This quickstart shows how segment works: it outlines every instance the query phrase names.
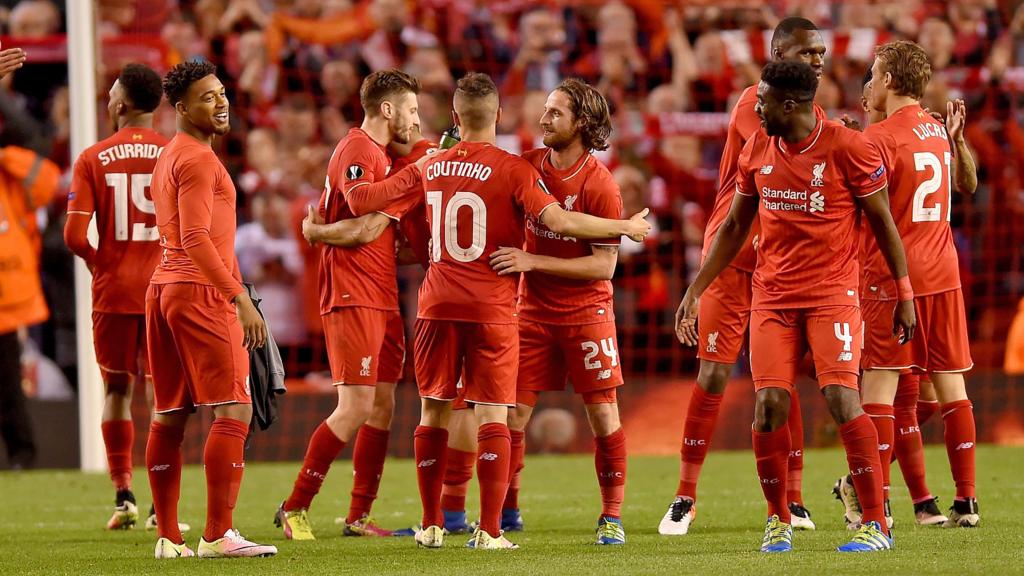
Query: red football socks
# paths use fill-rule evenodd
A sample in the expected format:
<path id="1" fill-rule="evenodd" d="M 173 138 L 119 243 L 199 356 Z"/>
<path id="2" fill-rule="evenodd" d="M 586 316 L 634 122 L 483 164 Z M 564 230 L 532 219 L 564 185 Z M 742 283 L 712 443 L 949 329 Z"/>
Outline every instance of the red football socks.
<path id="1" fill-rule="evenodd" d="M 105 446 L 109 471 L 115 490 L 131 490 L 132 470 L 132 451 L 134 439 L 134 427 L 131 420 L 114 420 L 102 422 L 101 428 Z"/>
<path id="2" fill-rule="evenodd" d="M 178 545 L 184 542 L 179 530 L 177 509 L 179 500 L 182 463 L 181 446 L 184 434 L 184 428 L 168 426 L 152 421 L 146 451 L 146 464 L 158 526 L 158 535 Z"/>
<path id="3" fill-rule="evenodd" d="M 444 526 L 443 514 L 441 510 L 441 495 L 446 466 L 448 450 L 447 446 L 448 434 L 447 429 L 429 427 L 420 425 L 415 429 L 414 438 L 414 450 L 417 467 L 417 477 L 423 512 L 422 526 L 426 528 L 432 526 Z"/>
<path id="4" fill-rule="evenodd" d="M 699 386 L 694 386 L 688 407 L 681 449 L 680 479 L 676 494 L 683 497 L 696 501 L 697 485 L 702 466 L 708 451 L 717 420 L 723 395 L 708 393 Z"/>
<path id="5" fill-rule="evenodd" d="M 804 450 L 804 432 L 801 405 L 795 388 L 790 394 L 791 401 L 788 419 L 788 425 L 791 437 L 788 455 L 787 468 L 786 498 L 788 502 L 803 505 L 802 494 L 802 473 L 804 466 L 803 456 Z"/>
<path id="6" fill-rule="evenodd" d="M 976 433 L 972 402 L 966 399 L 943 404 L 941 408 L 945 431 L 944 437 L 951 470 L 956 487 L 956 499 L 961 500 L 975 497 L 975 455 Z"/>
<path id="7" fill-rule="evenodd" d="M 244 444 L 249 431 L 249 424 L 230 418 L 217 418 L 212 425 L 205 445 L 204 460 L 207 490 L 207 521 L 203 538 L 209 542 L 222 538 L 227 531 L 233 527 L 233 513 L 244 471 Z"/>
<path id="8" fill-rule="evenodd" d="M 753 448 L 756 460 L 756 467 L 760 484 L 768 505 L 768 516 L 778 515 L 781 521 L 787 524 L 791 524 L 791 514 L 788 506 L 786 490 L 787 481 L 788 456 L 790 451 L 791 435 L 787 424 L 774 431 L 768 432 L 759 432 L 752 430 Z"/>
<path id="9" fill-rule="evenodd" d="M 919 377 L 914 374 L 901 375 L 894 403 L 895 433 L 894 440 L 894 455 L 899 465 L 913 502 L 918 503 L 933 499 L 925 481 L 925 468 L 923 452 L 923 444 L 917 417 L 917 404 L 919 393 Z"/>
<path id="10" fill-rule="evenodd" d="M 862 415 L 840 426 L 840 432 L 854 486 L 861 505 L 863 522 L 877 521 L 883 532 L 889 534 L 884 514 L 884 504 L 878 447 L 878 436 L 869 416 L 863 413 Z"/>
<path id="11" fill-rule="evenodd" d="M 604 437 L 595 438 L 595 466 L 602 499 L 602 517 L 621 518 L 621 508 L 624 497 L 627 467 L 627 458 L 625 436 L 623 429 L 619 428 L 616 432 Z"/>
<path id="12" fill-rule="evenodd" d="M 284 507 L 286 511 L 308 508 L 316 495 L 319 491 L 332 463 L 347 444 L 339 439 L 324 421 L 316 429 L 310 439 L 302 465 L 293 487 L 293 491 L 286 501 Z"/>
<path id="13" fill-rule="evenodd" d="M 353 450 L 353 459 L 354 477 L 350 507 L 346 522 L 350 524 L 359 520 L 365 516 L 369 515 L 372 505 L 377 496 L 388 448 L 390 430 L 384 430 L 363 424 L 357 434 Z"/>
<path id="14" fill-rule="evenodd" d="M 474 465 L 476 458 L 476 453 L 449 448 L 447 450 L 447 463 L 443 481 L 441 497 L 441 510 L 451 512 L 465 512 L 466 508 L 465 504 L 469 481 L 472 479 Z"/>
<path id="15" fill-rule="evenodd" d="M 505 509 L 519 509 L 518 497 L 520 488 L 521 476 L 521 472 L 524 467 L 525 453 L 525 431 L 510 430 L 510 444 L 511 448 L 510 457 L 510 472 L 509 485 L 502 508 Z"/>
<path id="16" fill-rule="evenodd" d="M 479 426 L 478 438 L 477 474 L 480 487 L 480 528 L 493 537 L 498 537 L 500 533 L 501 508 L 508 488 L 509 480 L 511 443 L 510 432 L 506 424 L 490 423 Z"/>
<path id="17" fill-rule="evenodd" d="M 879 454 L 884 499 L 888 499 L 890 484 L 890 471 L 894 440 L 894 407 L 883 404 L 869 403 L 862 406 L 863 410 L 869 417 L 875 428 L 878 439 L 877 447 Z"/>

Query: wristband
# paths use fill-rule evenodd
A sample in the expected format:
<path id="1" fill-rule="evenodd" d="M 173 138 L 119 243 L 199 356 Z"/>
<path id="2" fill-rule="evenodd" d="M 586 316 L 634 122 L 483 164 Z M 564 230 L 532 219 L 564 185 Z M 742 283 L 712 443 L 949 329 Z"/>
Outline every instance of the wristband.
<path id="1" fill-rule="evenodd" d="M 909 275 L 896 280 L 896 287 L 898 299 L 901 302 L 910 301 L 914 299 L 914 293 Z"/>

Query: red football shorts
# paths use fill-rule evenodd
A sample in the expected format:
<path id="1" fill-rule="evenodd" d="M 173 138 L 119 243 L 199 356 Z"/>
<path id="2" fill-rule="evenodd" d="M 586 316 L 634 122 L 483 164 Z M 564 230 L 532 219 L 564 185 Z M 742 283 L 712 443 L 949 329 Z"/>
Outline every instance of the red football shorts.
<path id="1" fill-rule="evenodd" d="M 698 329 L 699 341 L 697 353 L 699 359 L 725 364 L 735 364 L 742 349 L 749 322 L 752 297 L 752 274 L 729 265 L 711 284 L 700 299 L 698 314 Z"/>
<path id="2" fill-rule="evenodd" d="M 399 312 L 352 306 L 336 308 L 321 317 L 323 324 L 332 378 L 335 385 L 374 385 L 378 382 L 394 383 L 399 381 L 403 373 L 405 353 L 404 326 Z"/>
<path id="3" fill-rule="evenodd" d="M 896 301 L 864 301 L 865 343 L 862 365 L 864 369 L 912 369 L 916 372 L 965 372 L 973 366 L 967 332 L 966 313 L 961 289 L 957 289 L 915 298 L 917 322 L 914 339 L 902 346 L 892 334 L 893 318 Z"/>
<path id="4" fill-rule="evenodd" d="M 249 355 L 243 344 L 243 333 L 233 304 L 226 300 L 214 287 L 192 283 L 149 285 L 146 300 L 146 327 L 156 412 L 161 413 L 185 409 L 194 410 L 194 406 L 236 403 L 251 404 L 249 381 Z"/>
<path id="5" fill-rule="evenodd" d="M 517 390 L 522 391 L 560 391 L 565 388 L 567 380 L 571 380 L 575 392 L 580 394 L 622 386 L 623 382 L 617 344 L 615 322 L 609 322 L 581 325 L 555 325 L 519 320 L 519 341 L 520 351 Z"/>
<path id="6" fill-rule="evenodd" d="M 751 314 L 750 341 L 751 369 L 756 389 L 779 387 L 792 391 L 805 353 L 810 349 L 820 388 L 835 384 L 857 390 L 862 340 L 862 322 L 859 308 L 855 306 L 827 306 L 816 308 L 776 310 L 754 310 Z"/>
<path id="7" fill-rule="evenodd" d="M 133 377 L 141 373 L 145 375 L 149 375 L 146 338 L 146 318 L 144 314 L 128 314 L 92 312 L 94 345 L 97 361 L 107 384 L 126 383 Z"/>
<path id="8" fill-rule="evenodd" d="M 456 386 L 462 376 L 464 398 L 467 403 L 514 406 L 516 398 L 516 380 L 519 363 L 519 347 L 518 328 L 516 324 L 494 324 L 439 320 L 417 319 L 415 325 L 415 344 L 414 348 L 415 370 L 420 396 L 439 400 L 454 401 L 460 393 Z"/>

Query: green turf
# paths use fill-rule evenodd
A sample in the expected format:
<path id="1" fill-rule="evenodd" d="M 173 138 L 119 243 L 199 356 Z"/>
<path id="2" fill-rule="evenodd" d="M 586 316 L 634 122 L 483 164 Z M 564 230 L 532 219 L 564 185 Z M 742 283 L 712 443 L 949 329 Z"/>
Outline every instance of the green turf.
<path id="1" fill-rule="evenodd" d="M 591 544 L 599 503 L 591 457 L 528 457 L 521 500 L 527 532 L 510 536 L 523 548 L 513 552 L 475 552 L 463 548 L 467 536 L 451 536 L 443 550 L 418 550 L 410 539 L 343 539 L 333 521 L 347 505 L 351 476 L 349 461 L 336 463 L 310 515 L 320 541 L 303 543 L 287 542 L 271 523 L 274 510 L 290 489 L 297 464 L 249 464 L 235 516 L 236 525 L 247 537 L 276 544 L 281 550 L 277 558 L 222 561 L 179 560 L 158 562 L 152 559 L 154 535 L 140 530 L 112 533 L 103 531 L 112 496 L 106 476 L 51 471 L 0 474 L 0 492 L 4 503 L 0 534 L 0 573 L 7 574 L 366 574 L 444 574 L 450 576 L 477 576 L 485 574 L 750 574 L 855 574 L 1024 573 L 1024 449 L 982 446 L 977 450 L 983 527 L 976 530 L 923 529 L 913 526 L 912 509 L 898 472 L 894 471 L 893 509 L 897 518 L 895 551 L 854 557 L 830 551 L 850 536 L 841 526 L 839 504 L 831 498 L 830 486 L 844 466 L 840 450 L 809 450 L 806 457 L 805 498 L 820 530 L 796 533 L 794 553 L 771 557 L 758 553 L 765 507 L 755 479 L 752 455 L 744 452 L 712 452 L 703 471 L 698 519 L 686 537 L 660 537 L 655 530 L 676 486 L 678 463 L 673 458 L 631 457 L 627 498 L 623 514 L 629 542 L 625 547 L 598 547 Z M 411 460 L 389 461 L 375 514 L 386 527 L 411 526 L 419 517 L 419 503 Z M 180 518 L 196 527 L 186 538 L 194 547 L 204 519 L 205 495 L 201 467 L 189 467 L 185 472 Z M 943 449 L 935 446 L 926 452 L 932 486 L 947 507 L 953 492 Z M 136 492 L 142 509 L 151 501 L 141 469 Z M 471 511 L 476 509 L 475 489 L 470 494 Z"/>

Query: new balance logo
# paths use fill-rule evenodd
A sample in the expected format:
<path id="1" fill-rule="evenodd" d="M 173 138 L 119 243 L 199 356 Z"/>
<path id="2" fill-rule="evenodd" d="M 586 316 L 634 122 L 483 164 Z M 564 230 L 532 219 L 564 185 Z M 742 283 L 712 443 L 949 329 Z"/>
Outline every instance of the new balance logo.
<path id="1" fill-rule="evenodd" d="M 773 169 L 773 165 L 766 165 L 762 166 L 759 173 L 762 175 L 769 175 L 772 173 Z"/>
<path id="2" fill-rule="evenodd" d="M 610 379 L 612 370 L 608 369 L 600 370 L 597 375 L 596 380 L 600 381 Z"/>
<path id="3" fill-rule="evenodd" d="M 841 352 L 838 356 L 837 361 L 844 362 L 849 362 L 853 360 L 853 356 L 852 352 Z"/>
<path id="4" fill-rule="evenodd" d="M 326 474 L 310 469 L 304 469 L 304 473 L 308 476 L 318 479 L 322 481 L 326 478 Z"/>
<path id="5" fill-rule="evenodd" d="M 684 446 L 703 446 L 707 445 L 706 440 L 702 439 L 693 439 L 684 437 L 683 442 Z"/>
<path id="6" fill-rule="evenodd" d="M 168 464 L 159 464 L 151 467 L 150 470 L 152 472 L 158 472 L 167 470 L 172 466 Z"/>
<path id="7" fill-rule="evenodd" d="M 715 331 L 708 334 L 708 342 L 706 348 L 706 352 L 711 353 L 717 353 L 717 339 L 719 336 L 719 332 Z"/>
<path id="8" fill-rule="evenodd" d="M 812 172 L 812 177 L 810 183 L 811 187 L 819 187 L 823 186 L 824 171 L 828 162 L 822 162 L 822 163 L 814 165 Z"/>
<path id="9" fill-rule="evenodd" d="M 361 365 L 360 376 L 370 376 L 370 369 L 372 360 L 372 356 L 366 356 L 361 359 Z"/>
<path id="10" fill-rule="evenodd" d="M 577 195 L 573 194 L 566 197 L 564 201 L 564 206 L 566 211 L 573 211 L 574 205 L 577 199 Z"/>
<path id="11" fill-rule="evenodd" d="M 881 451 L 885 451 L 890 449 L 891 445 L 887 443 L 883 443 L 878 445 L 878 450 Z"/>
<path id="12" fill-rule="evenodd" d="M 809 210 L 811 213 L 818 212 L 823 212 L 825 205 L 825 199 L 823 195 L 819 192 L 814 192 L 810 197 L 810 205 Z"/>
<path id="13" fill-rule="evenodd" d="M 976 443 L 970 442 L 966 442 L 959 444 L 956 448 L 957 451 L 962 450 L 970 449 L 974 447 Z"/>
<path id="14" fill-rule="evenodd" d="M 436 463 L 436 459 L 427 459 L 429 460 L 424 460 L 417 463 L 418 468 L 424 468 L 433 466 Z"/>
<path id="15" fill-rule="evenodd" d="M 499 456 L 495 453 L 485 452 L 478 459 L 488 461 L 493 461 L 497 460 Z"/>

